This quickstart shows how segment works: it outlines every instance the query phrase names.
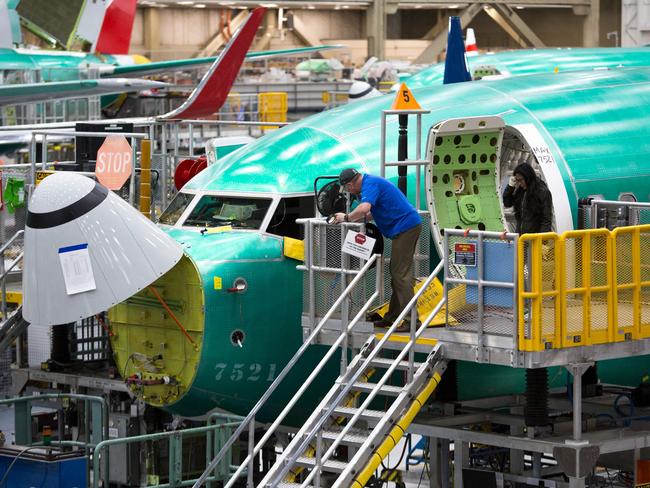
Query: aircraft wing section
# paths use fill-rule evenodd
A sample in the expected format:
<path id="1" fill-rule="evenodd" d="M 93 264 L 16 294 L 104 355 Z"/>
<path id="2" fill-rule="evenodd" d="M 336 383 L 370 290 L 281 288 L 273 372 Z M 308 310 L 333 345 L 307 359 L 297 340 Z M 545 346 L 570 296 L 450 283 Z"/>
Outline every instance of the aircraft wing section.
<path id="1" fill-rule="evenodd" d="M 218 57 L 202 57 L 200 58 L 193 58 L 155 62 L 125 66 L 110 66 L 101 68 L 102 75 L 106 77 L 115 76 L 145 76 L 160 73 L 167 73 L 197 66 L 212 64 Z M 258 60 L 279 57 L 284 57 L 299 56 L 304 54 L 342 48 L 346 46 L 340 45 L 318 45 L 314 46 L 277 50 L 248 52 L 245 57 L 246 60 Z"/>
<path id="2" fill-rule="evenodd" d="M 223 105 L 245 58 L 246 53 L 254 39 L 259 26 L 267 8 L 259 7 L 253 10 L 244 24 L 235 34 L 186 101 L 178 108 L 162 116 L 162 118 L 178 118 L 185 119 L 198 118 L 213 114 Z"/>
<path id="3" fill-rule="evenodd" d="M 68 98 L 77 98 L 89 96 L 112 94 L 145 90 L 167 86 L 165 83 L 138 79 L 112 78 L 114 79 L 82 80 L 28 84 L 6 85 L 0 85 L 0 105 L 18 104 Z"/>

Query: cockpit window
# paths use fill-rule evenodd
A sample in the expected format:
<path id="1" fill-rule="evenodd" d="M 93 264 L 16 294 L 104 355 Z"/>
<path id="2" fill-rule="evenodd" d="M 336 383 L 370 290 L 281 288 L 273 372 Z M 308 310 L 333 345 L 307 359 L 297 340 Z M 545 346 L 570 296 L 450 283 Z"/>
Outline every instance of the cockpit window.
<path id="1" fill-rule="evenodd" d="M 183 224 L 185 226 L 208 227 L 230 226 L 234 228 L 259 229 L 271 203 L 270 199 L 206 195 L 201 198 Z"/>
<path id="2" fill-rule="evenodd" d="M 178 220 L 189 204 L 195 195 L 186 193 L 179 192 L 174 198 L 159 218 L 159 223 L 169 225 L 174 225 Z"/>

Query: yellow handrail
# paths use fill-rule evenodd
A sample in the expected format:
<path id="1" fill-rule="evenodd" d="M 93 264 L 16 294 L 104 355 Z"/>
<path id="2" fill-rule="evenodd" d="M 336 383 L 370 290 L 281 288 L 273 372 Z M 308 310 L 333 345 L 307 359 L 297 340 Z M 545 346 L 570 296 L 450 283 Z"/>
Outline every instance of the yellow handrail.
<path id="1" fill-rule="evenodd" d="M 519 348 L 523 351 L 539 351 L 552 348 L 584 346 L 650 337 L 650 225 L 618 227 L 613 232 L 606 229 L 591 229 L 568 231 L 560 235 L 554 233 L 526 234 L 520 237 L 518 247 L 518 314 Z M 553 302 L 553 314 L 549 313 L 549 297 Z M 553 273 L 549 277 L 549 267 Z M 548 322 L 553 316 L 553 324 Z M 553 245 L 553 252 L 548 251 Z"/>

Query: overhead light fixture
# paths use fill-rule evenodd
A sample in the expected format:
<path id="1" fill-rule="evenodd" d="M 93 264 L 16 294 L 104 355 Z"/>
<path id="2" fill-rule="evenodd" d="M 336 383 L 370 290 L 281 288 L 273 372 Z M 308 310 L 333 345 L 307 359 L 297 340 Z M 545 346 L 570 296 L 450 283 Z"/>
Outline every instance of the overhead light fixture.
<path id="1" fill-rule="evenodd" d="M 526 7 L 519 5 L 515 6 L 516 9 L 522 10 Z"/>
<path id="2" fill-rule="evenodd" d="M 449 7 L 447 8 L 452 9 L 458 9 L 459 7 L 459 5 L 457 4 L 452 4 L 447 6 Z"/>
<path id="3" fill-rule="evenodd" d="M 422 5 L 418 4 L 419 5 L 415 5 L 414 8 L 417 9 L 421 9 L 422 7 Z"/>
<path id="4" fill-rule="evenodd" d="M 307 9 L 312 10 L 314 10 L 316 7 L 313 5 L 309 5 L 308 4 Z"/>
<path id="5" fill-rule="evenodd" d="M 194 3 L 194 1 L 189 1 L 183 0 L 185 1 L 178 1 L 177 4 L 180 5 L 186 6 L 193 5 Z"/>
<path id="6" fill-rule="evenodd" d="M 196 4 L 195 3 L 194 8 L 206 8 L 206 4 Z"/>
<path id="7" fill-rule="evenodd" d="M 261 3 L 260 6 L 268 8 L 277 8 L 278 6 L 278 4 L 274 3 Z"/>
<path id="8" fill-rule="evenodd" d="M 342 5 L 341 8 L 344 9 L 348 9 L 351 7 L 348 5 Z"/>

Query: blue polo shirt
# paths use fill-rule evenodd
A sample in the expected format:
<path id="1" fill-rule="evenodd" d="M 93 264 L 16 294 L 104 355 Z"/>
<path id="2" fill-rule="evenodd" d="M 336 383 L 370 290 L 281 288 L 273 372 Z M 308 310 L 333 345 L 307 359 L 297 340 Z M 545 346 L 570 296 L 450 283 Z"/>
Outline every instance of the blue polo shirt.
<path id="1" fill-rule="evenodd" d="M 361 188 L 361 201 L 371 204 L 371 211 L 374 221 L 383 235 L 391 239 L 402 233 L 415 227 L 421 223 L 421 219 L 416 210 L 398 188 L 386 179 L 364 173 Z"/>

